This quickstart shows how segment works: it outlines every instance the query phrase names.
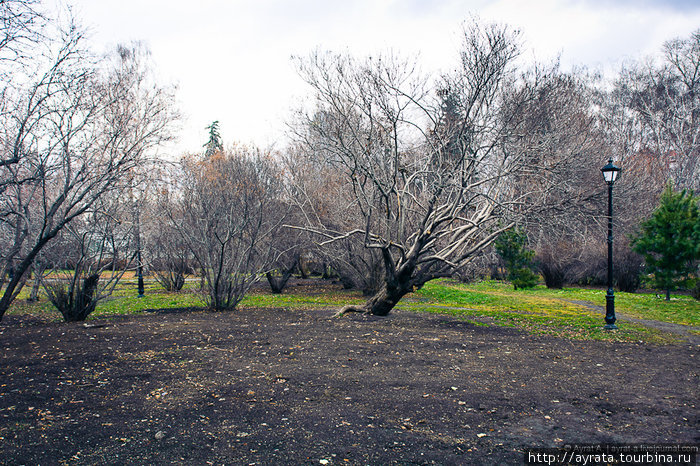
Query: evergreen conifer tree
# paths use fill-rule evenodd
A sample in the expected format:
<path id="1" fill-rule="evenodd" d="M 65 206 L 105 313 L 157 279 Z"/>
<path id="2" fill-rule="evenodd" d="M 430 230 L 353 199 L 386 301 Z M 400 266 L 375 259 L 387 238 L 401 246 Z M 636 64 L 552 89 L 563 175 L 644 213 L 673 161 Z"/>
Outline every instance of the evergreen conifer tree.
<path id="1" fill-rule="evenodd" d="M 700 258 L 700 217 L 698 209 L 698 199 L 691 191 L 683 190 L 676 193 L 669 184 L 662 194 L 659 205 L 649 218 L 641 224 L 641 231 L 633 240 L 633 249 L 644 257 L 647 273 L 649 274 L 652 285 L 666 291 L 666 300 L 670 300 L 670 292 L 685 283 L 691 275 L 697 271 L 697 262 Z"/>
<path id="2" fill-rule="evenodd" d="M 219 120 L 213 122 L 208 126 L 205 129 L 209 130 L 209 137 L 207 143 L 203 146 L 205 149 L 205 157 L 208 157 L 215 153 L 215 152 L 223 150 L 223 144 L 222 139 L 220 135 L 218 126 L 219 124 Z"/>
<path id="3" fill-rule="evenodd" d="M 504 262 L 508 273 L 508 278 L 516 289 L 533 288 L 537 283 L 538 276 L 533 272 L 533 263 L 534 251 L 527 249 L 526 245 L 527 239 L 525 234 L 519 230 L 508 230 L 501 234 L 494 244 L 497 252 Z"/>

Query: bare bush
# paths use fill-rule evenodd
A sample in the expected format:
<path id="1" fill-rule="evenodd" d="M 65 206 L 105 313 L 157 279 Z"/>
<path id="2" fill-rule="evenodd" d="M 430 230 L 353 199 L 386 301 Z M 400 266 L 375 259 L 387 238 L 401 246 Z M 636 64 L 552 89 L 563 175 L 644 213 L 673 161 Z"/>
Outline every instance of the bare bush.
<path id="1" fill-rule="evenodd" d="M 643 257 L 632 250 L 628 242 L 623 242 L 617 249 L 614 255 L 614 279 L 620 291 L 633 293 L 640 287 L 642 274 L 644 266 L 644 262 Z"/>
<path id="2" fill-rule="evenodd" d="M 45 290 L 51 302 L 63 316 L 65 321 L 81 321 L 86 319 L 95 309 L 99 301 L 110 296 L 116 286 L 134 259 L 132 252 L 133 231 L 127 222 L 122 222 L 123 208 L 118 199 L 113 199 L 108 203 L 103 197 L 86 216 L 75 220 L 64 229 L 63 233 L 72 237 L 72 243 L 78 247 L 77 258 L 71 269 L 67 268 L 68 262 L 54 261 L 54 267 L 47 269 L 42 281 Z"/>
<path id="3" fill-rule="evenodd" d="M 275 257 L 275 250 L 271 239 L 273 231 L 280 227 L 285 212 L 279 203 L 283 187 L 280 173 L 271 157 L 257 149 L 236 146 L 225 152 L 216 152 L 204 158 L 194 157 L 185 158 L 182 162 L 182 191 L 170 211 L 172 223 L 202 270 L 205 283 L 207 304 L 210 309 L 218 311 L 234 309 L 252 285 L 269 266 Z"/>
<path id="4" fill-rule="evenodd" d="M 194 272 L 192 265 L 194 261 L 186 244 L 173 226 L 165 222 L 158 222 L 153 228 L 150 238 L 150 269 L 158 283 L 167 291 L 180 291 L 185 283 L 186 276 Z"/>
<path id="5" fill-rule="evenodd" d="M 570 282 L 571 266 L 569 262 L 569 258 L 560 253 L 564 252 L 559 248 L 541 248 L 536 255 L 536 260 L 539 270 L 543 277 L 547 288 L 561 289 L 566 284 Z"/>
<path id="6" fill-rule="evenodd" d="M 340 174 L 322 154 L 304 153 L 300 151 L 290 153 L 286 160 L 286 165 L 292 181 L 291 189 L 292 193 L 291 200 L 300 214 L 289 221 L 295 225 L 312 225 L 320 230 L 331 229 L 335 231 L 350 230 L 363 221 L 357 210 L 347 208 L 353 204 L 353 196 L 341 179 Z M 329 241 L 321 235 L 315 235 L 316 243 L 313 247 L 314 254 L 324 265 L 324 275 L 328 272 L 329 267 L 346 289 L 359 289 L 366 295 L 374 294 L 382 285 L 384 267 L 381 255 L 376 249 L 366 248 L 362 237 L 358 235 L 347 237 L 337 241 Z M 312 242 L 311 238 L 305 241 L 307 245 Z M 288 228 L 293 231 L 300 231 L 295 228 Z"/>

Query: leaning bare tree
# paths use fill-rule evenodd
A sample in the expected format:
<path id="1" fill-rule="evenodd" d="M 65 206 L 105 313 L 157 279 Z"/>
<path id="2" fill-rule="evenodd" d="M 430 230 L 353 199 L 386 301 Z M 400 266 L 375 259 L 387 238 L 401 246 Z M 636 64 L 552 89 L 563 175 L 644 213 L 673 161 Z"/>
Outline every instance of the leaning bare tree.
<path id="1" fill-rule="evenodd" d="M 517 74 L 515 64 L 519 54 L 518 35 L 498 25 L 484 26 L 474 23 L 465 32 L 459 71 L 433 83 L 420 78 L 411 64 L 385 57 L 358 61 L 348 57 L 316 54 L 299 63 L 300 74 L 313 87 L 319 107 L 305 122 L 298 134 L 311 156 L 323 158 L 341 174 L 353 199 L 347 208 L 362 219 L 350 230 L 339 231 L 321 224 L 305 226 L 322 236 L 322 242 L 340 241 L 355 235 L 361 238 L 365 247 L 375 249 L 381 254 L 385 278 L 380 288 L 363 306 L 347 306 L 340 312 L 357 311 L 386 316 L 402 297 L 432 279 L 448 276 L 483 252 L 500 233 L 512 227 L 545 193 L 527 180 L 543 175 L 547 165 L 537 163 L 533 156 L 543 142 L 525 131 L 527 120 L 522 114 L 528 104 L 536 100 L 547 79 L 544 73 L 534 72 L 524 77 Z"/>
<path id="2" fill-rule="evenodd" d="M 143 54 L 137 53 L 138 47 L 119 47 L 115 58 L 111 61 L 93 56 L 83 45 L 84 37 L 74 22 L 41 39 L 46 42 L 46 54 L 35 57 L 33 62 L 17 70 L 18 85 L 2 96 L 4 108 L 12 111 L 3 112 L 0 142 L 3 164 L 0 172 L 3 194 L 0 198 L 0 235 L 3 276 L 12 276 L 4 287 L 0 301 L 0 319 L 17 295 L 34 260 L 43 248 L 68 224 L 85 213 L 104 194 L 123 189 L 130 173 L 148 157 L 151 149 L 171 137 L 170 129 L 177 115 L 172 109 L 172 92 L 155 84 L 144 65 Z"/>

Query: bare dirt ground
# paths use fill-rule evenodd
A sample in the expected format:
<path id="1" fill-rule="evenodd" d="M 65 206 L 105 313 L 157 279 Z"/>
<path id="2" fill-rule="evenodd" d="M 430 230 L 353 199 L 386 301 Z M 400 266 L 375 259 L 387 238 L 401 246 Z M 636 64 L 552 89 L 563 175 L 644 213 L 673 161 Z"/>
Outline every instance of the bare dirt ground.
<path id="1" fill-rule="evenodd" d="M 224 314 L 187 310 L 91 321 L 105 326 L 86 328 L 83 324 L 46 322 L 9 315 L 0 325 L 0 464 L 519 464 L 525 448 L 580 443 L 700 443 L 698 346 L 690 344 L 668 346 L 572 341 L 546 336 L 533 336 L 509 328 L 474 326 L 454 318 L 400 311 L 382 319 L 356 315 L 333 319 L 333 309 L 318 311 L 246 309 Z"/>

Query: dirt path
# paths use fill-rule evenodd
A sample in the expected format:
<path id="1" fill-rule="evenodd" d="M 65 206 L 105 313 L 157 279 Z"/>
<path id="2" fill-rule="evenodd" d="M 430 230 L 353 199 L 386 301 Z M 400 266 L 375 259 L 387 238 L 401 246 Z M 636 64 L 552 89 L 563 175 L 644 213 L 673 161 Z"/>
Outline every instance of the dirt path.
<path id="1" fill-rule="evenodd" d="M 570 341 L 547 336 L 532 336 L 510 328 L 475 326 L 451 317 L 399 311 L 384 319 L 355 315 L 337 319 L 330 309 L 321 311 L 277 310 L 244 310 L 230 313 L 188 312 L 134 316 L 101 321 L 106 326 L 87 328 L 79 324 L 49 323 L 7 316 L 0 326 L 0 457 L 2 464 L 175 464 L 319 464 L 322 460 L 328 464 L 518 464 L 524 448 L 602 442 L 696 443 L 700 440 L 698 347 L 690 345 L 655 346 L 638 344 Z"/>

